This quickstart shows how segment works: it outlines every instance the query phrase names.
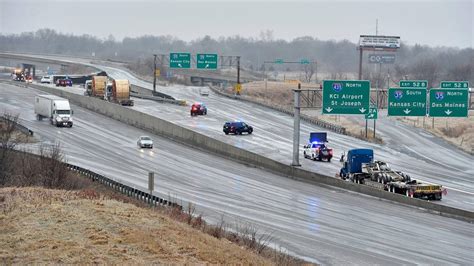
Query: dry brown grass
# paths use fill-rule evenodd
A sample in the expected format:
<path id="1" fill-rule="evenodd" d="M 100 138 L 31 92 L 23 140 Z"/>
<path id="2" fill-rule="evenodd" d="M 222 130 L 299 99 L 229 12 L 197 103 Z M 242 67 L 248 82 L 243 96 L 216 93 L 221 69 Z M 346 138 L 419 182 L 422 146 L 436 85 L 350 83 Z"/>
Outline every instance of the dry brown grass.
<path id="1" fill-rule="evenodd" d="M 93 263 L 110 264 L 201 264 L 205 263 L 218 264 L 270 265 L 272 262 L 233 244 L 223 238 L 219 239 L 197 231 L 186 225 L 174 222 L 171 218 L 157 212 L 114 200 L 107 199 L 98 195 L 76 191 L 51 190 L 40 188 L 1 188 L 0 193 L 0 261 L 4 264 L 62 263 L 87 264 Z"/>
<path id="2" fill-rule="evenodd" d="M 434 134 L 444 139 L 454 145 L 471 154 L 474 154 L 474 117 L 473 111 L 470 111 L 468 118 L 434 118 L 434 129 L 433 126 L 433 118 L 426 118 L 408 117 L 398 118 L 398 120 L 413 126 L 417 127 L 424 128 Z"/>

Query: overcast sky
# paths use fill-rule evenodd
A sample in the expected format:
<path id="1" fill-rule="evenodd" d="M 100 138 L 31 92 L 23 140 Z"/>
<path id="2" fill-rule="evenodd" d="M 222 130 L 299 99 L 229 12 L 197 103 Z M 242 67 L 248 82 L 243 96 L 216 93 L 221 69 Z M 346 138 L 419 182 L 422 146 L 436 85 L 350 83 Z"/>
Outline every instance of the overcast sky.
<path id="1" fill-rule="evenodd" d="M 222 36 L 238 36 L 259 38 L 261 31 L 272 30 L 275 38 L 289 40 L 302 36 L 311 36 L 323 40 L 340 40 L 347 39 L 356 43 L 360 35 L 376 33 L 375 22 L 378 18 L 378 34 L 400 36 L 402 41 L 409 44 L 426 44 L 432 46 L 447 46 L 464 48 L 473 46 L 474 28 L 473 24 L 474 10 L 473 0 L 447 0 L 429 1 L 425 0 L 405 1 L 385 0 L 373 1 L 341 0 L 289 1 L 233 1 L 229 0 L 211 1 L 190 0 L 186 1 L 123 1 L 99 0 L 95 1 L 67 0 L 46 1 L 34 0 L 0 0 L 0 33 L 5 34 L 32 31 L 42 28 L 51 28 L 63 33 L 88 34 L 104 38 L 112 34 L 118 41 L 125 37 L 134 37 L 144 35 L 172 35 L 187 41 L 208 35 L 215 38 Z"/>

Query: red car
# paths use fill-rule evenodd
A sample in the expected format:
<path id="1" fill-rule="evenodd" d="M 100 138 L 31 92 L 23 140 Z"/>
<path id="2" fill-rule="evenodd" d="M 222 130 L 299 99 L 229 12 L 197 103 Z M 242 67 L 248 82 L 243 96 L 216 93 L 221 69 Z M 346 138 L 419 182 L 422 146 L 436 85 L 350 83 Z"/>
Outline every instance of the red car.
<path id="1" fill-rule="evenodd" d="M 198 115 L 206 115 L 207 113 L 207 108 L 204 104 L 200 103 L 194 103 L 191 107 L 191 108 L 190 112 L 191 116 Z"/>
<path id="2" fill-rule="evenodd" d="M 67 86 L 72 87 L 72 80 L 70 79 L 58 79 L 56 82 L 56 86 L 67 87 Z"/>

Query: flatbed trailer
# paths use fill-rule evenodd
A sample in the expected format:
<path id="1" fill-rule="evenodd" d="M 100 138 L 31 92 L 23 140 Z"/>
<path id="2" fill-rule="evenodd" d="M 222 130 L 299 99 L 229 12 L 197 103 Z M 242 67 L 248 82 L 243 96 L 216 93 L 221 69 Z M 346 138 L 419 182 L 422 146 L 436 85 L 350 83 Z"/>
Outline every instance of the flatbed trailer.
<path id="1" fill-rule="evenodd" d="M 401 194 L 414 198 L 419 198 L 433 200 L 441 200 L 443 194 L 446 194 L 446 190 L 441 185 L 426 183 L 416 180 L 412 180 L 410 176 L 400 171 L 392 170 L 387 163 L 380 161 L 373 161 L 373 154 L 362 150 L 368 154 L 357 154 L 357 151 L 347 155 L 352 157 L 349 166 L 346 162 L 339 175 L 343 179 L 348 179 L 359 184 L 364 184 L 379 189 L 394 193 Z"/>

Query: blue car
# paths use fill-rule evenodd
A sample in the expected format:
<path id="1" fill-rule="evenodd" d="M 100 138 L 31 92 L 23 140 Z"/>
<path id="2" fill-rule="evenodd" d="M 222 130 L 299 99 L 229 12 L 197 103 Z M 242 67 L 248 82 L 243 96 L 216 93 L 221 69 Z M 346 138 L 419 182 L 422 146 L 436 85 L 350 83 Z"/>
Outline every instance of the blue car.
<path id="1" fill-rule="evenodd" d="M 226 122 L 223 127 L 223 132 L 227 135 L 230 133 L 237 134 L 235 135 L 240 135 L 245 132 L 249 134 L 252 134 L 253 130 L 253 127 L 243 122 L 238 121 L 236 122 Z"/>

